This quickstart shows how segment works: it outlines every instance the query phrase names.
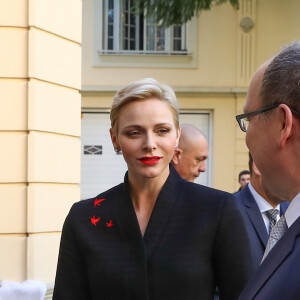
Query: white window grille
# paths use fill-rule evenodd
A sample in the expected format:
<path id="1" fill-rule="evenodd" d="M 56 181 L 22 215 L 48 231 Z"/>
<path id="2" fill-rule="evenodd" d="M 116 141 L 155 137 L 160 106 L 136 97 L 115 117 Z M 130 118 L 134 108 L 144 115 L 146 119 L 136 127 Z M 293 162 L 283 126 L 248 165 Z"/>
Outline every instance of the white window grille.
<path id="1" fill-rule="evenodd" d="M 167 28 L 163 26 L 158 26 L 154 20 L 154 16 L 147 18 L 142 14 L 137 16 L 133 12 L 133 0 L 103 0 L 103 29 L 102 54 L 143 54 L 176 55 L 187 55 L 188 53 L 186 45 L 186 25 L 174 25 Z"/>

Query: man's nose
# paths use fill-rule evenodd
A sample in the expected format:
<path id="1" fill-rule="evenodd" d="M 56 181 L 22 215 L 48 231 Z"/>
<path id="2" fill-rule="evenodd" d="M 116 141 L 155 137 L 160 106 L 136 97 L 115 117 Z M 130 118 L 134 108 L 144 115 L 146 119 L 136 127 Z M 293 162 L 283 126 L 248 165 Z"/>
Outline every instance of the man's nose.
<path id="1" fill-rule="evenodd" d="M 206 161 L 204 160 L 205 161 L 201 161 L 199 165 L 198 170 L 200 172 L 205 172 L 206 170 Z"/>

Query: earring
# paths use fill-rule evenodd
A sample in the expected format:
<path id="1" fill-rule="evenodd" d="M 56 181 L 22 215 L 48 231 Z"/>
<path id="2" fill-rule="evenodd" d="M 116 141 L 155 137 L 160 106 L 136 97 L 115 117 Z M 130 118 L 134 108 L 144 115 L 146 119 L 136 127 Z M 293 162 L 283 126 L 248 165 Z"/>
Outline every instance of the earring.
<path id="1" fill-rule="evenodd" d="M 116 153 L 120 152 L 120 149 L 118 148 L 114 148 L 114 150 Z"/>
<path id="2" fill-rule="evenodd" d="M 178 145 L 175 145 L 175 149 L 179 148 L 178 147 Z"/>

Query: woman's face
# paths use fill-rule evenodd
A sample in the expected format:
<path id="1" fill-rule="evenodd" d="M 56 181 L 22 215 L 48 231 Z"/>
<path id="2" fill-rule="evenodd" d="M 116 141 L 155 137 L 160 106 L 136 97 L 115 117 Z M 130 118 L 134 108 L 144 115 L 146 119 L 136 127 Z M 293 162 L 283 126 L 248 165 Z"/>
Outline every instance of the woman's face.
<path id="1" fill-rule="evenodd" d="M 123 154 L 125 160 L 128 166 L 129 175 L 147 178 L 153 178 L 158 176 L 167 177 L 169 173 L 169 169 L 168 165 L 173 157 L 174 149 L 178 142 L 180 130 L 175 127 L 173 116 L 170 108 L 167 103 L 157 99 L 152 98 L 145 100 L 132 102 L 125 105 L 121 109 L 118 121 L 118 131 L 115 136 L 111 129 L 112 140 L 115 148 L 120 148 Z"/>

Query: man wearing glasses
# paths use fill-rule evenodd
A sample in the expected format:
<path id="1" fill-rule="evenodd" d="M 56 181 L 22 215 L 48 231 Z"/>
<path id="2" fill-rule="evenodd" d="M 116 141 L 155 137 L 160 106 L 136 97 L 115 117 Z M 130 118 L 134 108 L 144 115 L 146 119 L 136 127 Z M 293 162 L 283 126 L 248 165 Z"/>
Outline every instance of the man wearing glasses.
<path id="1" fill-rule="evenodd" d="M 236 117 L 241 129 L 246 133 L 246 143 L 262 176 L 262 186 L 268 197 L 277 203 L 287 200 L 291 202 L 286 212 L 272 229 L 261 264 L 256 272 L 240 296 L 238 300 L 248 300 L 253 299 L 257 300 L 280 299 L 294 300 L 299 299 L 300 291 L 300 154 L 300 42 L 295 42 L 284 49 L 278 54 L 263 64 L 254 75 L 250 84 L 243 114 Z"/>

